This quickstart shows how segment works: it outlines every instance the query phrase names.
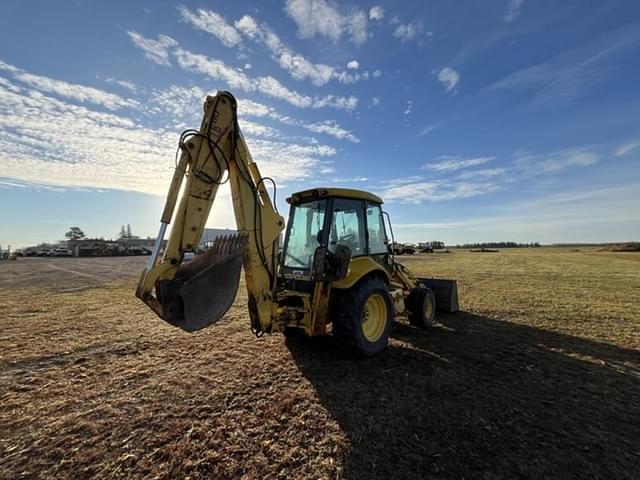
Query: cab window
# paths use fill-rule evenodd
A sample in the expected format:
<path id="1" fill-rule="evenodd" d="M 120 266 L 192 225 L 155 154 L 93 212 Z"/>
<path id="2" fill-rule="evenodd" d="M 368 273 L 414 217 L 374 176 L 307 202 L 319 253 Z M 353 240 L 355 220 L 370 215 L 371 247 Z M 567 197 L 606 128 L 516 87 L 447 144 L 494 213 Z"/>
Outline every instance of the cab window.
<path id="1" fill-rule="evenodd" d="M 318 200 L 309 202 L 295 206 L 291 212 L 289 232 L 287 240 L 283 250 L 283 266 L 291 268 L 310 269 L 315 250 L 320 244 L 326 209 L 326 200 Z"/>
<path id="2" fill-rule="evenodd" d="M 344 245 L 350 247 L 352 257 L 366 255 L 365 217 L 364 219 L 364 205 L 362 201 L 345 199 L 334 199 L 333 204 L 331 226 L 329 237 L 329 243 L 328 247 L 329 251 L 334 252 L 337 245 Z"/>
<path id="3" fill-rule="evenodd" d="M 382 213 L 380 205 L 367 203 L 366 212 L 367 225 L 369 241 L 369 253 L 372 255 L 387 253 L 387 249 L 386 238 Z"/>

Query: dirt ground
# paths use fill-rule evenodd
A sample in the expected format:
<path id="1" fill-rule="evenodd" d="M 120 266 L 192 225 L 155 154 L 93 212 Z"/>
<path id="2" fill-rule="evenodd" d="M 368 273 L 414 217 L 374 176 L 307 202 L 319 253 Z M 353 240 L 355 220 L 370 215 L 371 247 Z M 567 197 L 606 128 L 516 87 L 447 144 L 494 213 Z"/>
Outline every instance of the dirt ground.
<path id="1" fill-rule="evenodd" d="M 426 333 L 397 321 L 388 350 L 372 360 L 354 360 L 339 353 L 330 339 L 287 339 L 277 334 L 256 339 L 249 330 L 244 287 L 224 320 L 204 331 L 189 335 L 163 323 L 132 295 L 144 258 L 82 259 L 25 259 L 0 265 L 0 478 L 364 478 L 504 479 L 521 478 L 638 478 L 640 463 L 640 254 L 538 249 L 482 253 L 460 252 L 404 257 L 403 262 L 419 274 L 458 279 L 462 313 L 439 316 L 437 325 Z"/>

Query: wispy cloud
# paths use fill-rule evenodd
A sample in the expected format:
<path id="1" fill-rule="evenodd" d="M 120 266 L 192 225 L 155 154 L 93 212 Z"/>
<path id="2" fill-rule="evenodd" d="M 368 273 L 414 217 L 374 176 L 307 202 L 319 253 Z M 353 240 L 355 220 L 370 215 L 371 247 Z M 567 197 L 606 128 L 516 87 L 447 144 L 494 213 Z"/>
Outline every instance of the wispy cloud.
<path id="1" fill-rule="evenodd" d="M 12 179 L 3 179 L 6 188 L 8 180 L 18 184 L 32 183 L 59 187 L 116 189 L 159 194 L 163 194 L 170 180 L 178 135 L 176 129 L 152 128 L 127 115 L 98 111 L 73 102 L 82 103 L 82 98 L 74 95 L 59 99 L 50 96 L 49 86 L 58 80 L 41 77 L 40 81 L 20 86 L 0 76 L 0 168 L 11 175 Z M 247 140 L 255 160 L 260 162 L 263 173 L 285 182 L 308 178 L 319 171 L 332 172 L 331 158 L 336 154 L 335 148 L 317 143 L 311 144 L 296 143 L 289 137 L 281 139 L 278 131 L 272 127 L 243 118 L 241 122 L 244 130 L 252 133 Z M 176 104 L 170 102 L 171 94 L 156 102 L 139 102 L 133 112 L 172 118 L 186 111 L 176 109 Z M 263 110 L 262 105 L 248 101 L 243 108 L 258 114 Z M 203 92 L 194 87 L 187 92 L 203 101 Z M 26 74 L 22 70 L 9 66 L 10 74 Z M 163 98 L 154 91 L 151 98 Z M 202 111 L 200 104 L 193 112 Z M 174 91 L 175 96 L 185 91 Z"/>
<path id="2" fill-rule="evenodd" d="M 160 65 L 167 66 L 171 65 L 169 58 L 171 48 L 177 46 L 178 43 L 171 37 L 164 35 L 158 35 L 157 40 L 145 37 L 134 31 L 128 31 L 127 33 L 135 46 L 139 48 L 143 51 L 146 58 Z"/>
<path id="3" fill-rule="evenodd" d="M 323 0 L 286 0 L 285 12 L 296 24 L 298 28 L 298 35 L 302 38 L 311 38 L 317 35 L 326 37 L 337 42 L 343 35 L 357 45 L 360 45 L 366 41 L 368 34 L 368 18 L 366 13 L 356 7 L 342 8 L 333 3 Z"/>
<path id="4" fill-rule="evenodd" d="M 595 152 L 583 149 L 571 149 L 543 154 L 517 153 L 512 164 L 513 173 L 526 176 L 558 173 L 569 168 L 576 167 L 584 167 L 593 165 L 599 161 L 600 155 Z"/>
<path id="5" fill-rule="evenodd" d="M 273 59 L 296 80 L 310 80 L 314 86 L 322 86 L 332 80 L 336 80 L 342 83 L 352 83 L 369 78 L 369 71 L 351 73 L 326 64 L 315 63 L 289 48 L 280 40 L 279 36 L 264 23 L 259 23 L 253 16 L 245 15 L 231 25 L 218 13 L 207 9 L 190 10 L 182 5 L 179 10 L 183 20 L 191 25 L 194 29 L 211 34 L 228 47 L 237 48 L 242 46 L 242 36 L 268 49 Z"/>
<path id="6" fill-rule="evenodd" d="M 201 104 L 208 93 L 198 86 L 190 87 L 185 87 L 174 85 L 164 89 L 154 90 L 149 101 L 145 103 L 150 114 L 168 113 L 177 123 L 173 125 L 177 128 L 183 128 L 198 122 L 198 115 L 201 110 Z M 267 118 L 288 126 L 298 127 L 314 133 L 325 134 L 340 140 L 346 140 L 359 144 L 359 138 L 350 131 L 344 128 L 334 120 L 325 120 L 313 122 L 304 121 L 280 114 L 277 110 L 270 106 L 248 99 L 238 98 L 238 114 L 241 119 L 249 118 Z M 267 132 L 267 129 L 255 129 L 255 131 Z M 275 136 L 277 132 L 274 129 L 271 136 Z"/>
<path id="7" fill-rule="evenodd" d="M 29 73 L 14 66 L 0 61 L 0 69 L 8 72 L 18 81 L 44 92 L 52 93 L 62 97 L 72 99 L 84 103 L 91 103 L 102 106 L 110 110 L 116 110 L 121 108 L 134 107 L 140 106 L 138 102 L 134 100 L 124 98 L 118 95 L 95 88 L 54 79 Z"/>
<path id="8" fill-rule="evenodd" d="M 221 60 L 194 53 L 180 47 L 177 42 L 173 41 L 170 52 L 176 59 L 178 64 L 182 69 L 208 76 L 216 80 L 221 80 L 232 88 L 246 92 L 259 92 L 267 96 L 281 100 L 300 108 L 323 108 L 327 107 L 350 111 L 356 108 L 358 100 L 355 96 L 340 96 L 329 94 L 320 97 L 305 95 L 286 87 L 276 79 L 270 76 L 251 77 L 239 70 L 228 66 Z M 147 45 L 144 38 L 137 34 L 137 38 L 133 40 L 136 46 L 147 52 L 145 45 Z"/>
<path id="9" fill-rule="evenodd" d="M 440 180 L 432 181 L 421 181 L 397 184 L 393 184 L 383 188 L 382 193 L 383 197 L 386 201 L 410 204 L 418 204 L 428 201 L 435 202 L 448 201 L 482 195 L 496 191 L 500 187 L 492 182 L 455 182 Z"/>
<path id="10" fill-rule="evenodd" d="M 138 93 L 138 88 L 135 83 L 131 82 L 132 81 L 120 80 L 116 79 L 112 77 L 108 77 L 104 79 L 106 83 L 117 85 L 128 90 L 133 93 Z"/>
<path id="11" fill-rule="evenodd" d="M 523 184 L 544 176 L 552 180 L 565 170 L 590 167 L 599 162 L 602 156 L 594 148 L 587 147 L 570 149 L 546 153 L 517 152 L 509 162 L 502 166 L 491 168 L 473 169 L 493 161 L 497 158 L 490 156 L 471 157 L 443 156 L 437 158 L 435 162 L 426 163 L 421 169 L 433 171 L 437 176 L 426 179 L 421 176 L 411 176 L 392 179 L 382 183 L 381 190 L 385 199 L 401 203 L 414 203 L 446 201 L 488 194 Z"/>
<path id="12" fill-rule="evenodd" d="M 531 91 L 535 92 L 532 98 L 533 104 L 555 104 L 572 101 L 587 94 L 594 85 L 609 79 L 610 73 L 604 64 L 611 55 L 640 50 L 640 23 L 636 22 L 604 34 L 587 43 L 566 51 L 542 63 L 521 69 L 492 84 L 488 87 L 488 91 Z"/>
<path id="13" fill-rule="evenodd" d="M 194 12 L 183 6 L 178 7 L 182 20 L 191 25 L 198 30 L 206 32 L 214 36 L 224 45 L 228 47 L 235 47 L 241 44 L 242 40 L 241 36 L 235 28 L 226 22 L 226 20 L 219 14 L 213 11 L 204 9 L 199 9 Z"/>
<path id="14" fill-rule="evenodd" d="M 420 136 L 425 136 L 429 134 L 444 124 L 441 122 L 437 122 L 426 126 L 419 131 L 418 134 Z"/>
<path id="15" fill-rule="evenodd" d="M 484 164 L 493 160 L 497 157 L 489 157 L 485 156 L 468 158 L 453 156 L 440 156 L 435 163 L 428 163 L 422 166 L 422 170 L 426 169 L 433 170 L 437 172 L 451 172 L 459 170 Z"/>
<path id="16" fill-rule="evenodd" d="M 525 0 L 507 0 L 507 4 L 506 11 L 503 17 L 503 20 L 508 23 L 513 21 L 517 19 L 520 14 L 520 10 Z"/>
<path id="17" fill-rule="evenodd" d="M 358 144 L 360 141 L 353 133 L 341 127 L 335 121 L 322 121 L 324 122 L 306 123 L 301 124 L 303 127 L 312 132 L 328 134 L 338 139 L 345 139 Z"/>
<path id="18" fill-rule="evenodd" d="M 632 141 L 619 146 L 616 150 L 615 153 L 616 156 L 622 156 L 627 154 L 639 148 L 640 146 L 640 141 Z"/>
<path id="19" fill-rule="evenodd" d="M 315 86 L 323 86 L 333 79 L 346 84 L 368 79 L 369 71 L 357 72 L 350 72 L 325 64 L 313 62 L 286 46 L 280 39 L 277 34 L 264 23 L 260 23 L 250 15 L 245 15 L 235 22 L 235 26 L 244 36 L 268 49 L 271 53 L 273 60 L 277 62 L 280 67 L 285 70 L 296 80 L 310 80 Z M 360 64 L 356 61 L 352 61 L 347 65 L 348 69 L 357 70 Z"/>

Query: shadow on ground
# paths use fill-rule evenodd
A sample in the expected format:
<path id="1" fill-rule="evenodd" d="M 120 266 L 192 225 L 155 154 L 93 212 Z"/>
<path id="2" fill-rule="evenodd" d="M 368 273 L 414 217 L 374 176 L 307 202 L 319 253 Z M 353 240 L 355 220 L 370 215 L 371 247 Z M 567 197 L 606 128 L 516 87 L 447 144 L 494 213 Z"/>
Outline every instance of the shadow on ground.
<path id="1" fill-rule="evenodd" d="M 339 356 L 330 338 L 314 340 L 289 338 L 287 344 L 304 376 L 315 386 L 321 401 L 349 437 L 351 448 L 344 461 L 346 478 L 481 478 L 485 479 L 542 478 L 636 478 L 640 467 L 640 356 L 638 352 L 569 336 L 465 313 L 440 317 L 440 325 L 426 332 L 396 322 L 391 344 L 385 353 L 374 359 L 358 361 Z"/>

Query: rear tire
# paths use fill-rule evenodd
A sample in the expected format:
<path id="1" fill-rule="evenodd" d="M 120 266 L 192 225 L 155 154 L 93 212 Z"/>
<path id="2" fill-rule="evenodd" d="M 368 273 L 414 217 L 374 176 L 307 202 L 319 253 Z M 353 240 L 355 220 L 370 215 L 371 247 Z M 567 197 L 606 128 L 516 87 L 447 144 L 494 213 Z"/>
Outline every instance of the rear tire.
<path id="1" fill-rule="evenodd" d="M 393 303 L 386 284 L 380 278 L 370 277 L 365 279 L 357 285 L 343 293 L 339 293 L 334 297 L 333 306 L 333 334 L 340 345 L 351 353 L 358 356 L 367 357 L 373 356 L 383 351 L 387 347 L 393 320 Z"/>
<path id="2" fill-rule="evenodd" d="M 419 328 L 426 329 L 432 326 L 434 321 L 436 309 L 436 303 L 435 296 L 432 290 L 428 288 L 416 287 L 405 300 L 405 306 L 408 311 L 408 315 L 410 323 Z"/>

